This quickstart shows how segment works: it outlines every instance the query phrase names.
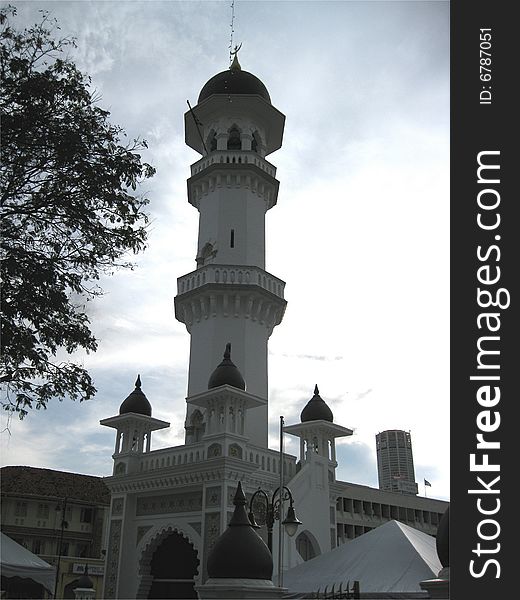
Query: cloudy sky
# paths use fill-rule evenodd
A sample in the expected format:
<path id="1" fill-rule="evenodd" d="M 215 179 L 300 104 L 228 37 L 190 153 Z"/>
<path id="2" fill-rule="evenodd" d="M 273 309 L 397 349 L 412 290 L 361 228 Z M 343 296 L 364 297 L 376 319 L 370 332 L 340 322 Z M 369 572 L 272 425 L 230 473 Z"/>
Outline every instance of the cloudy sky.
<path id="1" fill-rule="evenodd" d="M 427 496 L 449 497 L 449 2 L 249 1 L 235 0 L 234 43 L 244 42 L 239 58 L 243 68 L 260 77 L 269 90 L 273 104 L 287 117 L 282 149 L 268 157 L 277 167 L 280 186 L 278 205 L 267 214 L 267 270 L 286 281 L 287 310 L 282 324 L 275 329 L 269 343 L 269 387 L 271 447 L 276 448 L 280 413 L 288 424 L 296 422 L 316 383 L 339 423 L 355 430 L 353 437 L 338 441 L 339 479 L 377 486 L 375 434 L 386 429 L 411 430 L 417 482 L 431 481 Z M 106 294 L 90 307 L 90 319 L 100 342 L 97 354 L 75 357 L 90 369 L 99 393 L 89 403 L 55 402 L 45 411 L 34 411 L 23 421 L 2 419 L 2 464 L 23 464 L 100 475 L 110 475 L 115 432 L 100 426 L 98 420 L 117 414 L 120 403 L 132 390 L 138 372 L 156 417 L 172 422 L 170 429 L 154 433 L 153 448 L 182 444 L 190 336 L 172 312 L 177 277 L 195 268 L 198 213 L 186 200 L 186 178 L 198 155 L 184 144 L 183 119 L 187 98 L 193 106 L 205 81 L 229 65 L 231 1 L 87 1 L 16 2 L 19 25 L 29 25 L 39 20 L 38 9 L 47 9 L 58 19 L 62 35 L 76 35 L 78 47 L 73 56 L 101 97 L 99 105 L 111 111 L 111 121 L 124 127 L 130 139 L 139 135 L 148 141 L 149 150 L 143 157 L 157 168 L 157 175 L 145 183 L 152 217 L 148 250 L 136 259 L 137 268 L 102 281 Z M 296 439 L 287 435 L 286 449 L 297 454 Z"/>

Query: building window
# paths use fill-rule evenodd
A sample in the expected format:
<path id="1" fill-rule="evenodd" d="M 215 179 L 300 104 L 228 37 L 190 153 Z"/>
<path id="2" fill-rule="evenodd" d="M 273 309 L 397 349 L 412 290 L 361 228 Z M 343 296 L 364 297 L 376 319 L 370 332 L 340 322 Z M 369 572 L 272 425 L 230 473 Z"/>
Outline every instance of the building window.
<path id="1" fill-rule="evenodd" d="M 48 519 L 49 517 L 49 505 L 47 504 L 40 504 L 42 503 L 38 504 L 38 509 L 37 518 L 40 519 Z"/>
<path id="2" fill-rule="evenodd" d="M 35 539 L 32 543 L 32 552 L 35 554 L 43 554 L 44 550 L 45 542 L 42 540 Z"/>
<path id="3" fill-rule="evenodd" d="M 234 229 L 231 229 L 230 236 L 230 247 L 233 248 L 234 248 L 235 242 L 235 233 Z"/>
<path id="4" fill-rule="evenodd" d="M 68 556 L 69 552 L 69 543 L 67 542 L 63 542 L 61 548 L 61 556 Z"/>
<path id="5" fill-rule="evenodd" d="M 92 508 L 81 508 L 80 521 L 82 523 L 92 523 Z"/>
<path id="6" fill-rule="evenodd" d="M 15 516 L 22 517 L 26 517 L 27 515 L 27 502 L 17 501 L 16 503 L 15 512 Z"/>

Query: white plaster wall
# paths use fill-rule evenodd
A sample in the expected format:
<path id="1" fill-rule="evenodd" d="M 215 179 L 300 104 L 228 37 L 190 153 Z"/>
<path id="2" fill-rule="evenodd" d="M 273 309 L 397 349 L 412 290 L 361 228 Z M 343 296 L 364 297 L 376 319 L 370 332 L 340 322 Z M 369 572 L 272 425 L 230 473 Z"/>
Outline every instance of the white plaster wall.
<path id="1" fill-rule="evenodd" d="M 303 531 L 308 530 L 313 534 L 319 545 L 322 554 L 331 549 L 330 536 L 330 508 L 328 474 L 327 475 L 328 461 L 322 457 L 316 455 L 311 462 L 306 463 L 302 468 L 287 484 L 293 495 L 296 514 L 302 524 L 298 529 L 296 536 Z M 284 563 L 286 568 L 290 568 L 302 561 L 295 549 Z"/>
<path id="2" fill-rule="evenodd" d="M 266 204 L 263 198 L 243 187 L 235 188 L 220 187 L 200 198 L 200 212 L 198 245 L 197 256 L 207 242 L 211 243 L 217 251 L 216 256 L 208 262 L 219 264 L 251 265 L 265 268 L 265 220 Z M 230 244 L 230 231 L 234 229 L 234 248 Z"/>

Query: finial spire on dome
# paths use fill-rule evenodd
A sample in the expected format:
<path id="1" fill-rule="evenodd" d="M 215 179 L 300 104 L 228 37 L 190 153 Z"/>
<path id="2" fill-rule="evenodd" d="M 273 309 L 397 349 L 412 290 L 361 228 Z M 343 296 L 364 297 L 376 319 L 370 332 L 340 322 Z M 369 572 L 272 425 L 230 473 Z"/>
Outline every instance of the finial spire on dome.
<path id="1" fill-rule="evenodd" d="M 136 389 L 137 388 L 141 388 L 141 383 L 140 374 L 138 374 L 135 384 Z"/>
<path id="2" fill-rule="evenodd" d="M 319 391 L 318 386 L 319 385 L 315 384 L 314 393 L 315 395 L 319 395 Z"/>
<path id="3" fill-rule="evenodd" d="M 232 71 L 242 71 L 241 66 L 238 60 L 238 53 L 242 46 L 242 42 L 239 46 L 235 45 L 235 49 L 229 53 L 233 56 L 233 60 L 229 68 Z"/>
<path id="4" fill-rule="evenodd" d="M 228 342 L 225 347 L 225 351 L 223 357 L 225 359 L 231 360 L 231 344 L 232 343 Z"/>
<path id="5" fill-rule="evenodd" d="M 243 491 L 240 480 L 234 497 L 233 503 L 235 507 L 234 513 L 229 523 L 229 526 L 251 526 L 245 507 L 247 503 L 246 497 Z"/>

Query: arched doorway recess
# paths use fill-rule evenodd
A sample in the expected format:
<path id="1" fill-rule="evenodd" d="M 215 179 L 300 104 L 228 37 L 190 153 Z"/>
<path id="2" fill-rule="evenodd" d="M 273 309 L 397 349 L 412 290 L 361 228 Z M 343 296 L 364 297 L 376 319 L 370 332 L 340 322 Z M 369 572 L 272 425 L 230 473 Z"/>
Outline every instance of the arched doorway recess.
<path id="1" fill-rule="evenodd" d="M 170 528 L 164 531 L 148 545 L 141 561 L 141 573 L 143 577 L 141 582 L 148 581 L 150 586 L 146 597 L 150 599 L 180 599 L 197 598 L 194 586 L 199 564 L 197 553 L 190 541 L 179 532 Z M 138 597 L 142 597 L 138 592 Z"/>

